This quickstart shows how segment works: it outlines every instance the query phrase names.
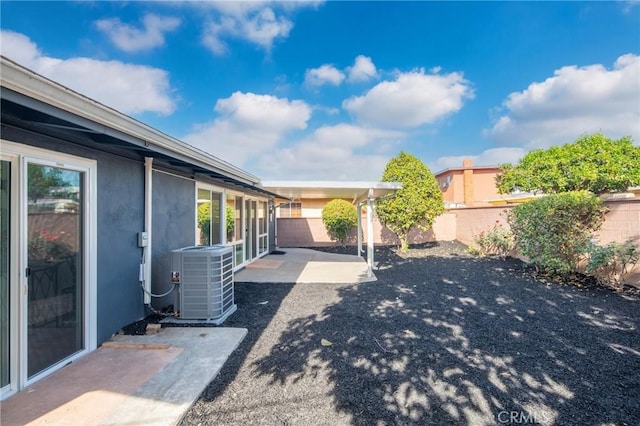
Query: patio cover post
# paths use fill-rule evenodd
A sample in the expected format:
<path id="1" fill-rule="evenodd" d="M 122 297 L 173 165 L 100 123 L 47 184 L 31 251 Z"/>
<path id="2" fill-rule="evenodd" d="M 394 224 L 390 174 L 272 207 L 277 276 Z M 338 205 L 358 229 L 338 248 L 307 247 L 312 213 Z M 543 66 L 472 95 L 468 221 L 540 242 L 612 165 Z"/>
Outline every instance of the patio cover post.
<path id="1" fill-rule="evenodd" d="M 372 277 L 374 272 L 372 272 L 374 261 L 374 252 L 373 229 L 373 204 L 374 198 L 373 189 L 369 189 L 369 193 L 367 199 L 367 253 L 368 273 L 368 277 Z"/>
<path id="2" fill-rule="evenodd" d="M 362 255 L 362 224 L 361 211 L 362 205 L 361 201 L 356 203 L 357 213 L 357 255 L 360 256 Z"/>

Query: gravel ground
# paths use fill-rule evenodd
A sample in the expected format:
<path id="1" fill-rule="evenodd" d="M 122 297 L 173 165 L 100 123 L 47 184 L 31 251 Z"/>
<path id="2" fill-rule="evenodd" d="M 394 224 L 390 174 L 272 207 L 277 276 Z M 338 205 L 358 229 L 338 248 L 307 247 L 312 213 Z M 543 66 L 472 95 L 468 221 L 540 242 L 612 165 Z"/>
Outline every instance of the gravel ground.
<path id="1" fill-rule="evenodd" d="M 236 284 L 237 311 L 223 325 L 249 328 L 247 337 L 183 419 L 183 425 L 209 424 L 214 425 L 348 425 L 435 424 L 486 425 L 517 424 L 570 425 L 640 425 L 640 300 L 636 294 L 618 294 L 602 289 L 558 285 L 534 279 L 519 260 L 476 259 L 467 255 L 461 243 L 440 244 L 419 247 L 402 256 L 387 248 L 377 249 L 376 259 L 381 261 L 376 282 L 356 284 Z"/>

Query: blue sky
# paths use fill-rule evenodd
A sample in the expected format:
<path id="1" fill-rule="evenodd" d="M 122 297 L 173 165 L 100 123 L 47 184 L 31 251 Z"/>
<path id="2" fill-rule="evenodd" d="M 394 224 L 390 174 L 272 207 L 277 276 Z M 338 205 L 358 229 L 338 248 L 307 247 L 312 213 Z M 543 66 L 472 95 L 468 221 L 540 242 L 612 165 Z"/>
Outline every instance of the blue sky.
<path id="1" fill-rule="evenodd" d="M 478 166 L 516 161 L 529 150 L 572 141 L 587 132 L 602 131 L 610 137 L 632 136 L 637 145 L 640 140 L 640 2 L 344 2 L 340 1 L 234 2 L 1 2 L 1 53 L 35 71 L 265 179 L 378 180 L 387 161 L 403 149 L 421 158 L 434 172 L 461 165 L 463 158 L 473 158 Z"/>

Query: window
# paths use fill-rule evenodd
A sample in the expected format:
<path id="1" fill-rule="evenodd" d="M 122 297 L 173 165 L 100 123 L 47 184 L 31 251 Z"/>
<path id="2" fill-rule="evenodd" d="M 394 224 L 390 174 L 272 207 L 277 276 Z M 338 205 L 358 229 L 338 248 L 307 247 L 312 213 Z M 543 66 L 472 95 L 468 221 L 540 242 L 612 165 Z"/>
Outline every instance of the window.
<path id="1" fill-rule="evenodd" d="M 202 188 L 198 188 L 197 193 L 197 218 L 196 245 L 211 245 L 221 243 L 220 209 L 221 201 L 221 193 Z"/>
<path id="2" fill-rule="evenodd" d="M 280 211 L 280 217 L 285 218 L 302 218 L 302 202 L 290 202 L 281 206 Z"/>

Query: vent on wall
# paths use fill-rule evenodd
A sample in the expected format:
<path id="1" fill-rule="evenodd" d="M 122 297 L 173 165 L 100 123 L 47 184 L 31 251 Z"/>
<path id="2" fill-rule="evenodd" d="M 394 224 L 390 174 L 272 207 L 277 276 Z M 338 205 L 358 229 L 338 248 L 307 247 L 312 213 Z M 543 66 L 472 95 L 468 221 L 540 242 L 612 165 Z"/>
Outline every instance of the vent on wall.
<path id="1" fill-rule="evenodd" d="M 232 246 L 215 245 L 213 246 L 196 246 L 181 248 L 172 252 L 172 270 L 177 275 L 174 279 L 179 282 L 179 295 L 180 319 L 202 319 L 210 321 L 216 324 L 222 324 L 237 308 L 234 302 L 233 254 Z"/>

